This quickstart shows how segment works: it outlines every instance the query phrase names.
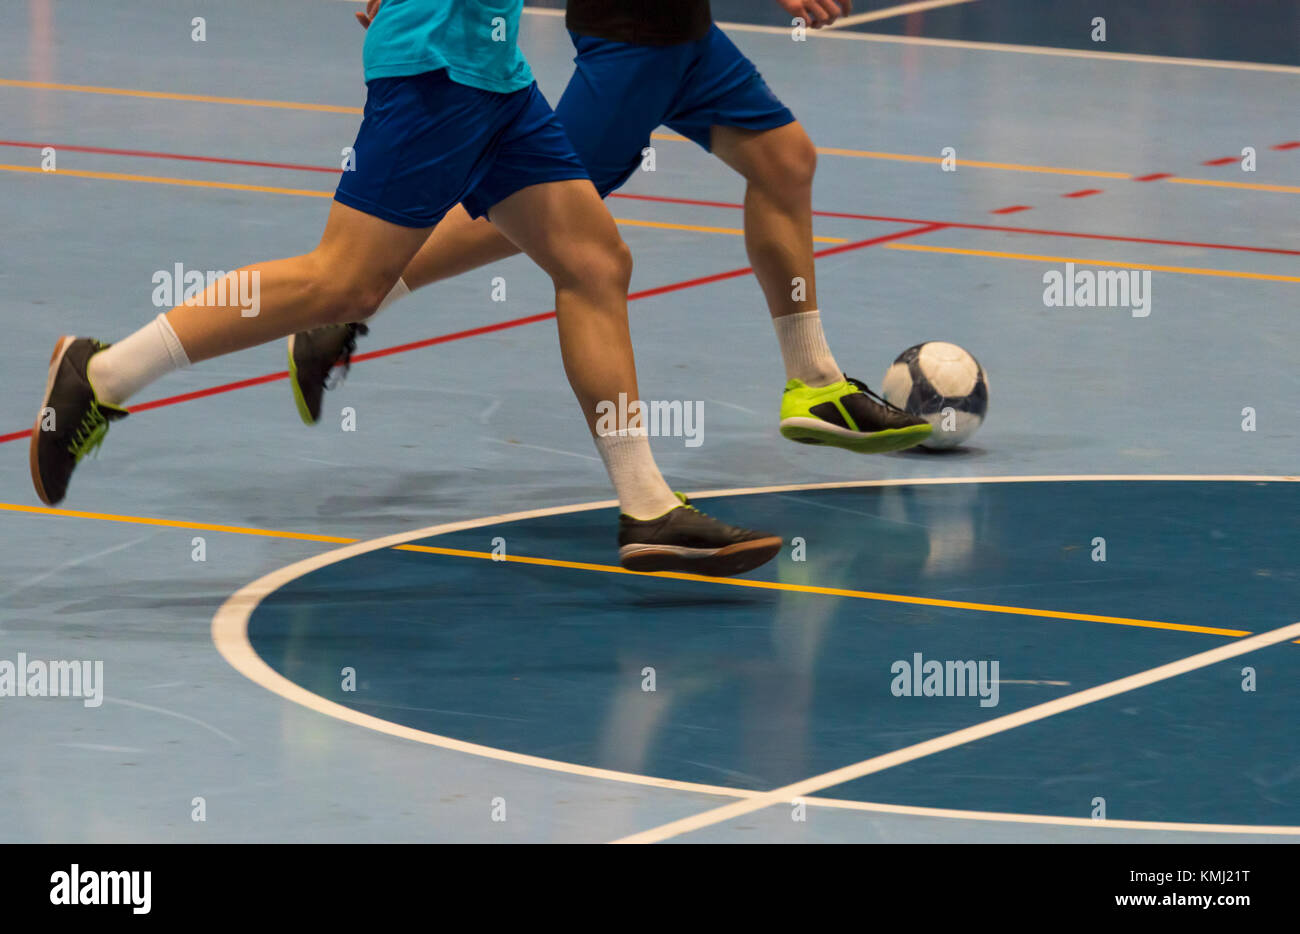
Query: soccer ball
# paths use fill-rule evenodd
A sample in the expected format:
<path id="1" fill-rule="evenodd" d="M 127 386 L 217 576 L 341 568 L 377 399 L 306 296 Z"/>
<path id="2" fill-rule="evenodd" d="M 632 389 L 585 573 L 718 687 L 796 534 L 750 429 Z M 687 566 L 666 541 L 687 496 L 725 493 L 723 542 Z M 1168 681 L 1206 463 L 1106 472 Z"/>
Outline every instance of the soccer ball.
<path id="1" fill-rule="evenodd" d="M 882 385 L 882 396 L 893 405 L 926 419 L 933 427 L 933 433 L 922 446 L 929 448 L 951 448 L 966 442 L 982 424 L 988 404 L 988 380 L 978 361 L 963 348 L 948 342 L 932 341 L 910 347 L 898 356 L 885 375 Z"/>

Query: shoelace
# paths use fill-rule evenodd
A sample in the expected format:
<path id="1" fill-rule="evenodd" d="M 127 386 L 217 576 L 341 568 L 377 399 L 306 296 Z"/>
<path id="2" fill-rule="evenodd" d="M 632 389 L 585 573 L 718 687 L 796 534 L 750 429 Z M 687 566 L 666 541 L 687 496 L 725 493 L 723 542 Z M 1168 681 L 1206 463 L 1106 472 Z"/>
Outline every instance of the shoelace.
<path id="1" fill-rule="evenodd" d="M 358 336 L 364 336 L 368 334 L 368 326 L 362 323 L 346 324 L 347 335 L 338 359 L 331 369 L 330 374 L 337 370 L 339 374 L 332 379 L 328 373 L 325 380 L 325 386 L 327 390 L 332 390 L 342 383 L 350 370 L 351 359 L 357 345 L 356 340 Z"/>
<path id="2" fill-rule="evenodd" d="M 68 445 L 68 451 L 79 461 L 99 448 L 108 429 L 108 419 L 104 416 L 96 402 L 92 401 L 76 431 L 72 435 Z"/>
<path id="3" fill-rule="evenodd" d="M 849 378 L 846 373 L 845 378 L 847 382 L 889 410 L 910 417 L 910 413 L 894 405 L 874 392 L 863 382 L 854 378 L 850 377 Z"/>

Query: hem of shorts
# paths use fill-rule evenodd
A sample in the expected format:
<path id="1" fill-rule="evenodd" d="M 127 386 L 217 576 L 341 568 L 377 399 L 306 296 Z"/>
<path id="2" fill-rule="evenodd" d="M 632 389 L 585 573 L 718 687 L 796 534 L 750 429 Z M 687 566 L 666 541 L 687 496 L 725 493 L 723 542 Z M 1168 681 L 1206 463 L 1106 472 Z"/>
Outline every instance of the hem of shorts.
<path id="1" fill-rule="evenodd" d="M 514 194 L 527 188 L 538 185 L 564 181 L 581 179 L 590 181 L 590 175 L 584 170 L 575 167 L 571 172 L 562 172 L 548 178 L 527 180 L 522 184 L 509 190 L 502 194 L 480 212 L 476 212 L 462 202 L 472 219 L 487 217 L 492 208 Z"/>
<path id="2" fill-rule="evenodd" d="M 730 120 L 723 118 L 716 119 L 709 126 L 709 131 L 714 126 L 721 126 L 758 131 L 770 130 L 785 126 L 798 121 L 792 112 L 787 107 L 783 112 L 772 114 L 766 117 L 735 120 Z M 712 153 L 710 132 L 707 142 L 702 142 L 688 134 L 687 138 L 694 142 L 707 152 Z"/>
<path id="3" fill-rule="evenodd" d="M 495 93 L 507 94 L 529 87 L 535 80 L 531 73 L 526 73 L 525 77 L 518 81 L 504 82 L 466 70 L 453 67 L 444 62 L 424 60 L 408 61 L 369 68 L 365 70 L 364 79 L 367 83 L 374 79 L 385 78 L 412 77 L 438 71 L 446 71 L 448 78 L 455 83 Z"/>
<path id="4" fill-rule="evenodd" d="M 419 229 L 435 226 L 437 220 L 425 219 L 418 219 L 412 215 L 392 210 L 370 201 L 341 191 L 336 191 L 333 199 L 344 205 L 367 214 L 400 226 Z"/>

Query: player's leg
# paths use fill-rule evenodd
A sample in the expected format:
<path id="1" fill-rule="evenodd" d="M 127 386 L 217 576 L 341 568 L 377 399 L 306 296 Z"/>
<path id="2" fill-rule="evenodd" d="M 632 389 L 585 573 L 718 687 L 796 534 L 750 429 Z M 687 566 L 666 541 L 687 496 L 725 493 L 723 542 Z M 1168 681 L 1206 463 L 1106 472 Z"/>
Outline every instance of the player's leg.
<path id="1" fill-rule="evenodd" d="M 646 430 L 631 404 L 641 400 L 627 319 L 627 292 L 631 274 L 631 255 L 614 222 L 543 97 L 537 92 L 527 112 L 521 115 L 497 153 L 491 170 L 462 203 L 471 217 L 489 214 L 494 225 L 552 277 L 560 343 L 565 370 L 619 499 L 621 510 L 619 539 L 621 564 L 633 570 L 684 570 L 713 575 L 737 574 L 768 561 L 781 546 L 779 537 L 728 526 L 694 510 L 670 490 L 654 463 Z M 623 410 L 620 399 L 625 400 L 630 417 L 622 423 L 609 415 Z"/>
<path id="2" fill-rule="evenodd" d="M 638 166 L 652 131 L 663 121 L 690 58 L 687 48 L 644 46 L 573 35 L 577 56 L 574 72 L 555 109 L 555 115 L 601 197 L 623 184 Z M 417 289 L 469 271 L 520 252 L 485 218 L 473 218 L 459 205 L 440 222 L 381 305 L 382 310 Z M 346 324 L 294 335 L 289 342 L 290 385 L 302 420 L 311 425 L 319 420 L 322 403 L 332 372 L 346 372 L 358 339 L 369 332 L 364 324 Z"/>
<path id="3" fill-rule="evenodd" d="M 824 336 L 816 289 L 811 198 L 817 151 L 791 113 L 770 90 L 752 64 L 716 26 L 699 43 L 692 83 L 681 88 L 678 104 L 666 123 L 717 156 L 746 179 L 744 224 L 747 251 L 767 301 L 786 369 L 787 383 L 782 399 L 780 430 L 789 439 L 805 443 L 835 445 L 865 454 L 909 447 L 924 441 L 932 430 L 926 422 L 887 404 L 859 381 L 844 376 Z"/>
<path id="4" fill-rule="evenodd" d="M 563 181 L 530 186 L 511 195 L 491 208 L 492 222 L 550 275 L 554 283 L 561 352 L 566 373 L 620 501 L 620 561 L 626 568 L 644 571 L 677 570 L 713 575 L 739 574 L 768 561 L 780 549 L 781 538 L 723 524 L 699 512 L 671 491 L 656 467 L 642 423 L 602 425 L 602 416 L 621 399 L 640 400 L 626 310 L 632 258 L 605 206 L 589 182 Z"/>
<path id="5" fill-rule="evenodd" d="M 812 226 L 812 188 L 817 159 L 816 149 L 798 121 L 770 129 L 756 130 L 715 124 L 711 130 L 711 149 L 715 155 L 745 179 L 744 224 L 746 248 L 773 318 L 818 309 Z M 840 372 L 829 352 L 824 361 L 814 361 L 814 371 L 819 364 L 822 371 L 807 374 L 811 377 L 823 376 L 827 382 L 840 378 Z"/>
<path id="6" fill-rule="evenodd" d="M 408 258 L 418 249 L 428 231 L 402 227 L 334 203 L 320 244 L 309 254 L 245 267 L 212 284 L 192 303 L 175 307 L 119 342 L 108 346 L 89 338 L 62 337 L 55 345 L 46 392 L 31 440 L 30 465 L 37 494 L 48 504 L 62 500 L 72 471 L 78 461 L 101 442 L 110 422 L 125 417 L 124 404 L 141 389 L 176 369 L 283 337 L 300 330 L 372 312 L 395 281 Z"/>
<path id="7" fill-rule="evenodd" d="M 357 138 L 358 171 L 343 173 L 320 245 L 304 256 L 246 267 L 211 285 L 197 302 L 175 308 L 111 347 L 90 339 L 62 338 L 55 347 L 42 406 L 32 438 L 30 458 L 34 485 L 45 503 L 59 502 L 76 463 L 102 441 L 110 422 L 126 415 L 123 404 L 141 389 L 174 369 L 320 325 L 363 317 L 375 309 L 438 220 L 481 176 L 480 157 L 495 137 L 498 123 L 511 117 L 506 97 L 456 86 L 442 72 L 370 82 L 365 117 Z"/>

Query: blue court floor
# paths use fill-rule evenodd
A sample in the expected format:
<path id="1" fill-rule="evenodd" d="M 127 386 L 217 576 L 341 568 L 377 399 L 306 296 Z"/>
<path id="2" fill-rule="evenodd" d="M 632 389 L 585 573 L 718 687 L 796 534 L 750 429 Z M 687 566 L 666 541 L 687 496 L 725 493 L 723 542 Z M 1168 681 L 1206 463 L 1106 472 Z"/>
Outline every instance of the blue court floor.
<path id="1" fill-rule="evenodd" d="M 159 312 L 151 299 L 157 270 L 228 268 L 313 247 L 364 96 L 354 3 L 336 0 L 132 2 L 25 0 L 0 38 L 0 314 L 9 347 L 0 370 L 0 666 L 19 657 L 102 661 L 103 700 L 0 696 L 0 841 L 981 842 L 1300 840 L 1298 634 L 1258 646 L 1249 640 L 1300 622 L 1300 417 L 1297 413 L 1300 137 L 1294 10 L 1271 2 L 1229 23 L 1188 5 L 976 1 L 864 21 L 797 43 L 767 4 L 715 1 L 714 13 L 822 147 L 814 196 L 820 301 L 832 350 L 849 373 L 876 385 L 898 351 L 924 340 L 949 340 L 971 349 L 990 375 L 990 417 L 966 449 L 866 457 L 793 445 L 775 431 L 784 372 L 740 233 L 743 183 L 700 149 L 660 130 L 655 172 L 640 173 L 608 204 L 635 256 L 631 318 L 643 393 L 703 404 L 703 444 L 655 438 L 655 456 L 671 483 L 723 518 L 780 533 L 789 544 L 770 566 L 731 582 L 626 574 L 617 568 L 611 494 L 560 367 L 549 282 L 518 258 L 414 294 L 374 321 L 361 358 L 314 430 L 301 426 L 284 379 L 284 346 L 266 346 L 187 369 L 148 390 L 56 510 L 42 508 L 29 486 L 26 439 L 54 338 L 68 332 L 117 339 Z M 1150 272 L 1151 311 L 1045 306 L 1043 274 L 1067 264 Z M 528 9 L 521 43 L 549 99 L 559 97 L 573 54 L 556 9 Z M 925 662 L 988 674 L 960 695 L 927 696 Z M 1110 16 L 1105 45 L 1087 38 L 1093 15 Z"/>

